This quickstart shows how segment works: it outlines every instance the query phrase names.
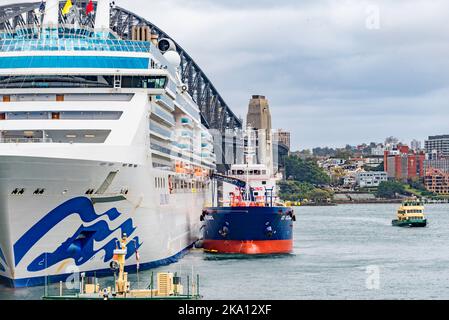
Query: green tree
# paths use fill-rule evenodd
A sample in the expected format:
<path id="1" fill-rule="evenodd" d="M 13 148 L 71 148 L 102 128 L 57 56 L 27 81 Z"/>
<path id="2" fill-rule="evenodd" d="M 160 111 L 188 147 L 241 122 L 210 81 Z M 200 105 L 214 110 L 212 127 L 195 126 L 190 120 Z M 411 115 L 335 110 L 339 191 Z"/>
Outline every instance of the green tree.
<path id="1" fill-rule="evenodd" d="M 408 182 L 411 188 L 421 191 L 427 191 L 427 190 L 424 185 L 420 179 L 410 179 Z"/>
<path id="2" fill-rule="evenodd" d="M 315 185 L 328 185 L 330 182 L 330 178 L 323 169 L 319 168 L 315 161 L 309 159 L 303 160 L 298 157 L 294 156 L 286 157 L 285 164 L 286 174 L 287 178 L 300 182 L 309 183 Z"/>
<path id="3" fill-rule="evenodd" d="M 344 149 L 341 149 L 337 150 L 335 157 L 338 158 L 342 159 L 347 160 L 353 156 L 353 153 L 349 150 Z"/>
<path id="4" fill-rule="evenodd" d="M 318 147 L 313 149 L 312 148 L 313 155 L 317 157 L 322 157 L 335 156 L 335 149 L 330 148 L 328 147 L 320 148 L 322 147 Z"/>
<path id="5" fill-rule="evenodd" d="M 377 197 L 391 199 L 396 198 L 397 194 L 405 194 L 405 188 L 403 184 L 397 181 L 388 181 L 384 182 L 381 182 L 378 188 L 377 193 Z"/>
<path id="6" fill-rule="evenodd" d="M 279 183 L 280 190 L 279 195 L 283 200 L 290 201 L 304 201 L 305 199 L 310 200 L 316 203 L 323 203 L 333 198 L 333 193 L 329 191 L 315 187 L 309 183 L 303 183 L 295 181 L 285 181 Z"/>
<path id="7" fill-rule="evenodd" d="M 331 199 L 332 199 L 333 196 L 329 191 L 321 189 L 315 189 L 309 193 L 308 198 L 314 202 L 317 203 L 322 203 L 326 202 Z"/>
<path id="8" fill-rule="evenodd" d="M 309 193 L 315 189 L 314 186 L 308 183 L 302 183 L 295 181 L 286 181 L 278 183 L 280 190 L 279 195 L 283 200 L 290 201 L 301 201 L 305 199 L 308 199 Z"/>

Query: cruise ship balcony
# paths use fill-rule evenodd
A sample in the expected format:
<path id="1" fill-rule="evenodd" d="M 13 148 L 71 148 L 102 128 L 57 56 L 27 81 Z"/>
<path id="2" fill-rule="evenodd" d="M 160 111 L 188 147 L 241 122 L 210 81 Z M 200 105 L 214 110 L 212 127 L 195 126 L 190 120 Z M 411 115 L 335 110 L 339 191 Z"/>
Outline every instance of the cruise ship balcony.
<path id="1" fill-rule="evenodd" d="M 157 105 L 153 105 L 153 110 L 152 115 L 154 116 L 158 116 L 156 117 L 170 126 L 175 126 L 175 120 L 174 116 L 163 108 Z"/>
<path id="2" fill-rule="evenodd" d="M 157 95 L 155 98 L 156 103 L 161 106 L 167 109 L 172 112 L 175 110 L 174 103 L 174 101 L 166 96 L 164 95 Z"/>
<path id="3" fill-rule="evenodd" d="M 23 130 L 9 130 L 0 132 L 0 143 L 20 144 L 31 143 L 82 143 L 101 144 L 105 142 L 112 130 Z"/>

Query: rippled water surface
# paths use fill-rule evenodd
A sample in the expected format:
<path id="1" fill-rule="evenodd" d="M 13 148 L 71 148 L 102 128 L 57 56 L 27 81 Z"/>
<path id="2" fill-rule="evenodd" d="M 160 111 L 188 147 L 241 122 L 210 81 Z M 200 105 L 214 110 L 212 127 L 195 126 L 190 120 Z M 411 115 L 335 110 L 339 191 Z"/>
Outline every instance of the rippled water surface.
<path id="1" fill-rule="evenodd" d="M 224 256 L 205 254 L 198 250 L 192 250 L 180 262 L 153 271 L 170 271 L 184 274 L 191 273 L 192 267 L 201 277 L 201 294 L 207 299 L 449 299 L 449 205 L 427 205 L 426 210 L 429 223 L 428 228 L 400 228 L 391 226 L 391 221 L 395 216 L 397 205 L 383 204 L 373 205 L 344 205 L 333 207 L 302 207 L 296 209 L 298 220 L 295 226 L 295 236 L 294 253 L 290 255 L 264 256 L 260 257 Z M 19 289 L 0 287 L 0 299 L 40 299 L 44 291 L 44 287 Z M 139 284 L 136 275 L 130 276 L 135 286 L 143 287 L 150 282 L 151 270 L 139 273 Z M 101 279 L 101 283 L 112 282 L 108 279 Z M 58 289 L 53 287 L 54 293 Z"/>

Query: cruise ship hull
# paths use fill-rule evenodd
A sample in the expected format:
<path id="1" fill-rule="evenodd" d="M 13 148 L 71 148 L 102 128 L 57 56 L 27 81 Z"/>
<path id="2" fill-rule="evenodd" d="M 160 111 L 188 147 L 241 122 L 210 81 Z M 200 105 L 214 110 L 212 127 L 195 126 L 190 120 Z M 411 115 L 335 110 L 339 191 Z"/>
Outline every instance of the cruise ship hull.
<path id="1" fill-rule="evenodd" d="M 251 255 L 258 254 L 282 254 L 291 253 L 293 249 L 293 222 L 294 216 L 291 208 L 281 207 L 224 207 L 222 208 L 209 208 L 204 211 L 204 236 L 203 247 L 208 252 L 214 253 L 247 254 Z"/>
<path id="2" fill-rule="evenodd" d="M 201 209 L 210 204 L 210 174 L 216 167 L 212 135 L 202 123 L 199 106 L 190 94 L 177 58 L 181 61 L 175 44 L 159 48 L 159 37 L 148 33 L 146 28 L 135 26 L 124 38 L 110 29 L 110 8 L 107 1 L 97 1 L 94 26 L 68 22 L 59 25 L 58 0 L 47 0 L 45 8 L 35 7 L 41 17 L 38 27 L 21 26 L 2 33 L 0 44 L 0 278 L 14 286 L 27 286 L 62 280 L 69 275 L 80 273 L 107 273 L 117 244 L 126 234 L 127 244 L 126 269 L 147 268 L 175 261 L 198 238 Z M 79 3 L 72 22 L 84 20 L 79 15 L 82 10 Z"/>
<path id="3" fill-rule="evenodd" d="M 102 274 L 110 274 L 109 265 L 117 242 L 125 232 L 131 240 L 128 246 L 127 268 L 131 270 L 149 268 L 175 262 L 191 244 L 197 240 L 200 226 L 198 216 L 210 196 L 208 190 L 172 194 L 162 188 L 158 189 L 154 184 L 155 177 L 164 176 L 164 172 L 145 165 L 132 165 L 120 163 L 56 158 L 44 158 L 24 156 L 0 156 L 0 279 L 13 287 L 23 287 L 63 280 L 69 275 L 79 272 Z M 85 194 L 92 190 L 105 189 L 105 183 L 107 188 L 103 194 Z"/>

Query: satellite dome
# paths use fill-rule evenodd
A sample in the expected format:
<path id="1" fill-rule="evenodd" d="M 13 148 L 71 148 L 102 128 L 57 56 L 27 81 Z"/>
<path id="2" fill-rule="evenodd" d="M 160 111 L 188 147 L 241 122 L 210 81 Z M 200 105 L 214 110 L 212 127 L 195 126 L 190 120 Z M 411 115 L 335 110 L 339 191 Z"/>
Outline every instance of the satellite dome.
<path id="1" fill-rule="evenodd" d="M 181 63 L 181 58 L 179 54 L 175 51 L 167 51 L 167 52 L 163 54 L 164 58 L 173 66 L 175 67 L 179 67 Z"/>

